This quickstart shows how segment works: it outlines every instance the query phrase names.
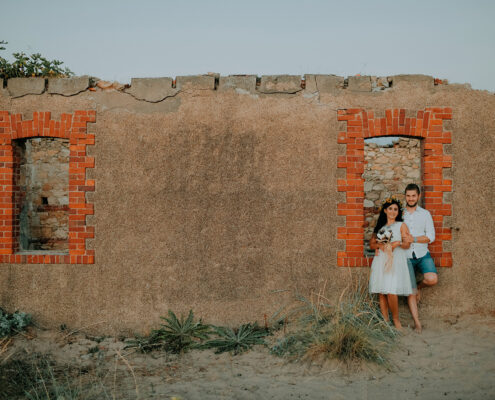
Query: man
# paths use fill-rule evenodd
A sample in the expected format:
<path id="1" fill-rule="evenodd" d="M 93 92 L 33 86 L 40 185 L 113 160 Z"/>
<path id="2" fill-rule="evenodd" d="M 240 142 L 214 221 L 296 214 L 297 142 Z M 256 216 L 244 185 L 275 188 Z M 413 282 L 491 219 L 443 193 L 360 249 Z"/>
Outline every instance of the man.
<path id="1" fill-rule="evenodd" d="M 405 190 L 406 206 L 403 219 L 409 229 L 410 235 L 404 241 L 411 245 L 406 251 L 409 261 L 412 266 L 411 271 L 419 270 L 423 275 L 423 280 L 419 283 L 417 295 L 410 295 L 408 298 L 408 304 L 415 323 L 415 330 L 421 333 L 421 325 L 418 318 L 417 303 L 419 299 L 420 289 L 437 284 L 438 280 L 437 272 L 432 258 L 428 250 L 428 244 L 435 240 L 435 232 L 432 218 L 430 213 L 418 205 L 421 195 L 419 187 L 415 184 L 408 184 Z M 414 274 L 411 274 L 413 279 L 415 279 Z"/>

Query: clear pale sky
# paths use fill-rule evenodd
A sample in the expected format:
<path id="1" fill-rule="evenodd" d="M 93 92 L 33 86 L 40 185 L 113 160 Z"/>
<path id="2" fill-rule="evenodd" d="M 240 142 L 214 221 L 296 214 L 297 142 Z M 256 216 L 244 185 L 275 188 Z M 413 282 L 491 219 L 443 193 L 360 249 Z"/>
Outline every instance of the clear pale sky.
<path id="1" fill-rule="evenodd" d="M 1 56 L 10 59 L 13 52 L 39 53 L 50 59 L 58 59 L 78 75 L 90 75 L 129 84 L 131 77 L 154 77 L 198 74 L 217 72 L 223 74 L 292 74 L 321 73 L 347 76 L 355 74 L 385 76 L 397 74 L 425 74 L 447 79 L 452 83 L 470 83 L 473 88 L 495 91 L 495 0 L 410 0 L 294 1 L 290 0 L 258 1 L 219 0 L 215 1 L 102 0 L 64 1 L 0 0 L 0 40 L 8 40 L 7 50 L 0 52 Z"/>

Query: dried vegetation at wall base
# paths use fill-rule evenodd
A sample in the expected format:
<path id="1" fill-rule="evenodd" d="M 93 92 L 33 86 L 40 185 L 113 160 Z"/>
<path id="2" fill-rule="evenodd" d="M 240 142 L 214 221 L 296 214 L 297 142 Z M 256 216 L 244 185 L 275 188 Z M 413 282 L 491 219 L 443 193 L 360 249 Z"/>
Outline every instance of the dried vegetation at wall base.
<path id="1" fill-rule="evenodd" d="M 271 347 L 271 353 L 288 359 L 321 363 L 333 359 L 343 362 L 347 367 L 356 366 L 363 362 L 370 362 L 379 364 L 392 369 L 387 356 L 394 346 L 398 333 L 390 324 L 384 321 L 380 313 L 377 299 L 368 293 L 367 286 L 356 280 L 348 284 L 341 294 L 337 306 L 332 306 L 324 286 L 321 291 L 312 294 L 311 298 L 297 297 L 295 304 L 288 309 L 282 318 L 283 321 L 293 321 L 285 325 L 282 333 Z"/>

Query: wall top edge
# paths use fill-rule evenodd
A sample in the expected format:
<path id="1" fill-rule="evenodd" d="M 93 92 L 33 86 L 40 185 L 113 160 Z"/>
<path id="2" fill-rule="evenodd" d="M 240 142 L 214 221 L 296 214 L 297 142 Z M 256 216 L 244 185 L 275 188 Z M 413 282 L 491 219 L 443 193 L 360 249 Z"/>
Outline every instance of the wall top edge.
<path id="1" fill-rule="evenodd" d="M 346 77 L 329 74 L 281 75 L 263 75 L 237 74 L 224 76 L 214 73 L 209 74 L 168 77 L 132 78 L 130 84 L 124 84 L 102 80 L 88 76 L 81 76 L 66 78 L 45 78 L 41 77 L 13 78 L 4 81 L 0 88 L 0 97 L 7 97 L 16 98 L 28 95 L 40 95 L 46 93 L 52 95 L 73 96 L 86 91 L 119 91 L 130 95 L 139 100 L 151 102 L 159 102 L 169 97 L 173 97 L 182 91 L 208 90 L 225 91 L 233 90 L 239 93 L 254 94 L 295 94 L 302 91 L 305 95 L 320 94 L 330 94 L 337 95 L 344 92 L 365 93 L 378 93 L 392 89 L 409 88 L 433 89 L 439 86 L 448 86 L 448 81 L 425 75 L 416 74 L 385 76 L 377 76 L 359 75 Z M 464 85 L 450 85 L 454 87 L 462 86 L 467 89 L 472 89 L 468 83 Z"/>

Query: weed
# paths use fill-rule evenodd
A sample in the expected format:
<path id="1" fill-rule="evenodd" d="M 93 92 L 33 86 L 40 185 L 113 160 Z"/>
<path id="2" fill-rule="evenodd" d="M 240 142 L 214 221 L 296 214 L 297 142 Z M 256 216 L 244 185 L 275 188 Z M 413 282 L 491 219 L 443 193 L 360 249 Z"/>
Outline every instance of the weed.
<path id="1" fill-rule="evenodd" d="M 310 332 L 304 331 L 299 331 L 292 333 L 288 334 L 278 339 L 276 343 L 269 349 L 271 353 L 280 357 L 285 356 L 296 359 L 302 357 L 306 352 L 308 348 L 313 342 L 313 336 Z"/>
<path id="2" fill-rule="evenodd" d="M 326 335 L 319 335 L 316 341 L 307 349 L 306 358 L 314 359 L 320 356 L 327 358 L 335 358 L 347 362 L 351 362 L 357 360 L 367 360 L 382 364 L 386 361 L 381 354 L 379 346 L 375 344 L 366 330 L 361 327 L 346 323 L 338 323 L 332 327 Z"/>
<path id="3" fill-rule="evenodd" d="M 181 315 L 180 320 L 170 309 L 167 317 L 160 317 L 167 322 L 161 325 L 163 327 L 153 331 L 149 337 L 138 336 L 134 339 L 128 342 L 127 348 L 137 348 L 143 352 L 148 352 L 154 349 L 160 348 L 173 353 L 181 353 L 194 348 L 199 348 L 202 341 L 209 338 L 210 326 L 203 324 L 201 320 L 195 322 L 192 310 L 190 310 L 186 319 Z"/>
<path id="4" fill-rule="evenodd" d="M 99 352 L 100 350 L 101 349 L 97 346 L 92 346 L 94 347 L 90 347 L 87 351 L 88 354 L 94 354 Z"/>
<path id="5" fill-rule="evenodd" d="M 129 398 L 128 385 L 123 384 L 123 372 L 117 370 L 118 364 L 124 363 L 132 376 L 134 382 L 135 398 L 140 399 L 136 376 L 131 366 L 125 357 L 118 353 L 113 367 L 107 368 L 101 366 L 94 368 L 81 368 L 74 365 L 56 364 L 50 356 L 37 353 L 26 353 L 17 353 L 15 359 L 0 359 L 0 400 L 18 400 L 22 399 L 35 400 L 104 400 Z"/>
<path id="6" fill-rule="evenodd" d="M 0 364 L 0 396 L 0 400 L 15 399 L 42 400 L 63 399 L 69 400 L 76 399 L 80 399 L 80 389 L 70 383 L 73 380 L 69 370 L 60 369 L 48 358 L 39 354 L 35 354 L 25 360 L 14 360 Z"/>
<path id="7" fill-rule="evenodd" d="M 384 321 L 379 311 L 379 307 L 376 299 L 370 296 L 366 286 L 359 281 L 350 283 L 343 291 L 336 307 L 330 306 L 323 290 L 307 299 L 301 296 L 296 297 L 296 305 L 291 308 L 289 313 L 293 318 L 297 317 L 287 333 L 271 347 L 271 354 L 298 359 L 315 360 L 321 358 L 334 358 L 349 363 L 356 361 L 369 361 L 388 366 L 386 355 L 393 344 L 398 332 Z"/>
<path id="8" fill-rule="evenodd" d="M 15 311 L 14 313 L 10 314 L 0 308 L 0 338 L 8 336 L 22 331 L 26 329 L 32 323 L 32 319 L 31 315 L 23 312 Z"/>
<path id="9" fill-rule="evenodd" d="M 214 326 L 213 329 L 218 338 L 206 342 L 203 347 L 208 348 L 216 348 L 216 353 L 231 352 L 234 354 L 238 354 L 250 349 L 254 345 L 260 344 L 261 345 L 266 345 L 264 338 L 270 333 L 266 328 L 261 328 L 256 324 L 251 324 L 249 323 L 241 325 L 238 329 L 233 329 L 226 327 L 222 327 Z"/>
<path id="10" fill-rule="evenodd" d="M 148 353 L 153 350 L 163 348 L 164 343 L 157 338 L 157 336 L 152 333 L 152 334 L 148 336 L 143 336 L 138 334 L 137 333 L 133 339 L 124 340 L 126 343 L 125 349 L 136 349 L 143 353 Z"/>

